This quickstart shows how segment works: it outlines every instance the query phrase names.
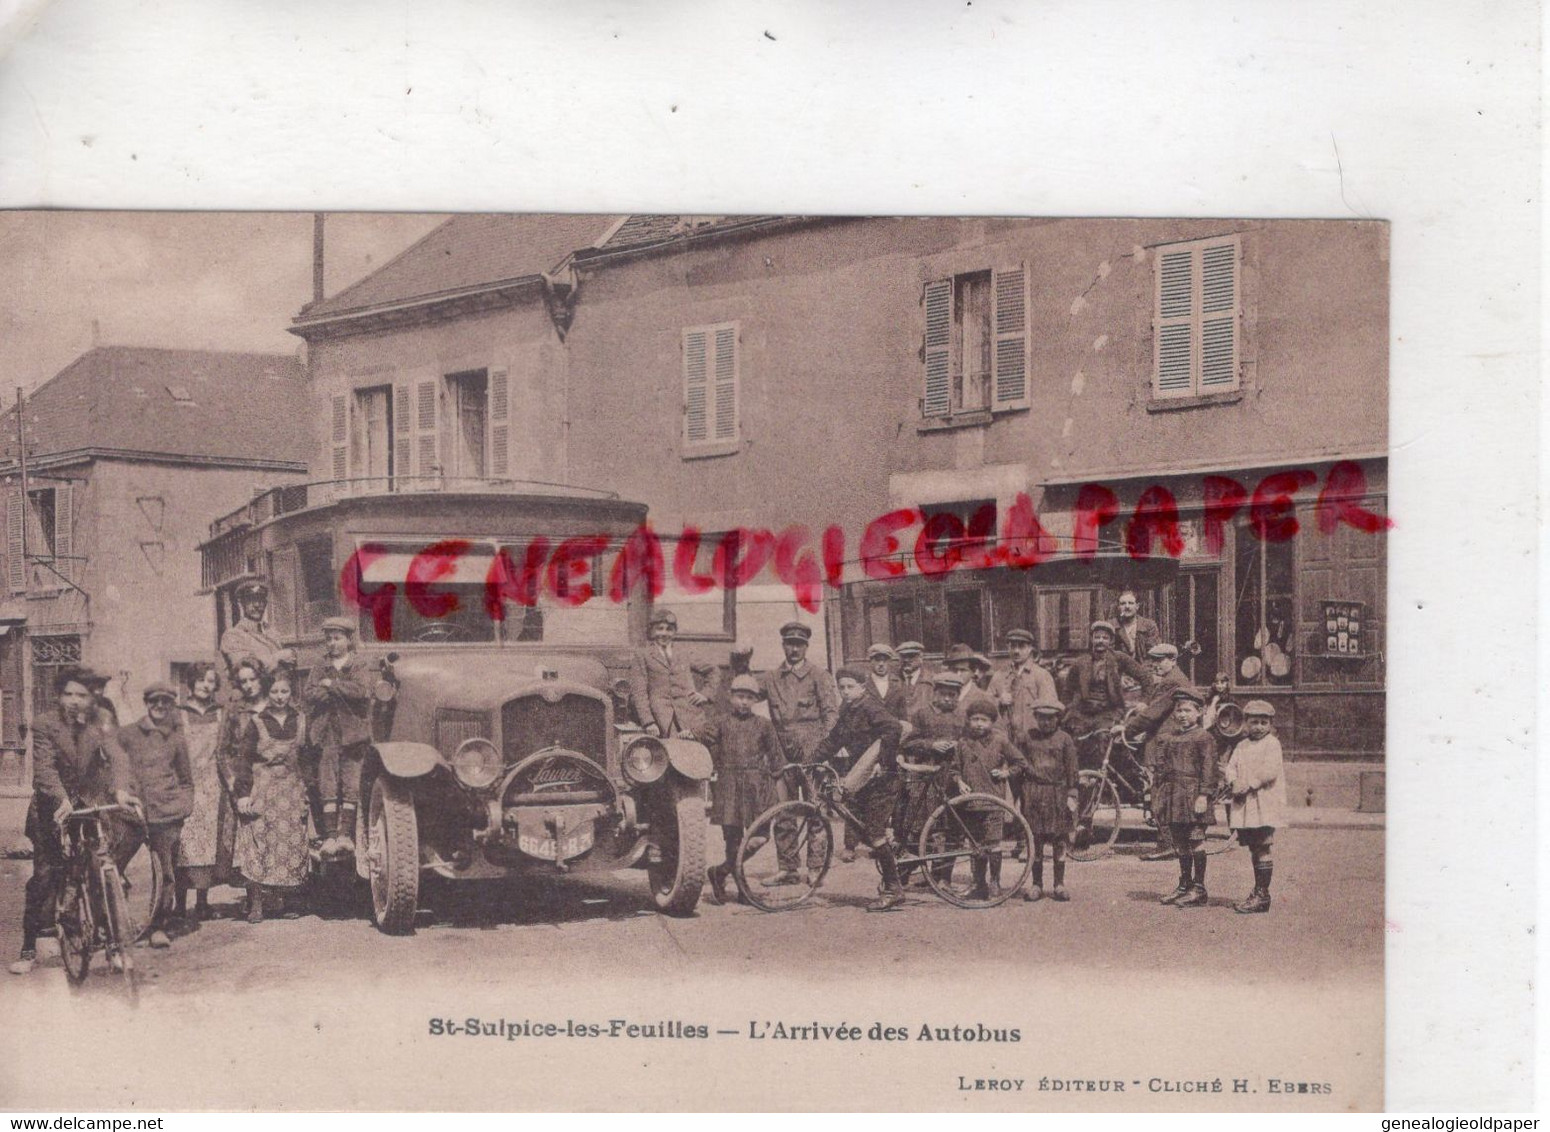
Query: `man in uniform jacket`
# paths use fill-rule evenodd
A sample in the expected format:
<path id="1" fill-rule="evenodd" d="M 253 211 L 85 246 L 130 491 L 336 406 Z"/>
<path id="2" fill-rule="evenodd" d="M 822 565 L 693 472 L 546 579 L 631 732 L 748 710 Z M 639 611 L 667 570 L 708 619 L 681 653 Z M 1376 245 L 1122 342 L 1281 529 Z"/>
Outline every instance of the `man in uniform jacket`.
<path id="1" fill-rule="evenodd" d="M 137 807 L 132 768 L 114 733 L 110 716 L 96 705 L 96 691 L 107 679 L 81 667 L 64 668 L 55 681 L 57 702 L 53 710 L 35 720 L 32 730 L 33 795 L 25 820 L 25 832 L 33 846 L 33 873 L 26 885 L 23 918 L 23 940 L 19 958 L 8 969 L 14 974 L 26 974 L 35 967 L 37 937 L 54 932 L 55 903 L 65 863 L 61 823 L 70 810 L 112 803 Z"/>
<path id="2" fill-rule="evenodd" d="M 762 674 L 761 686 L 787 762 L 812 763 L 818 743 L 831 731 L 838 714 L 838 697 L 834 682 L 827 672 L 819 669 L 806 659 L 812 631 L 807 625 L 794 621 L 782 626 L 780 631 L 785 660 L 781 665 Z M 795 783 L 786 783 L 788 798 Z"/>
<path id="3" fill-rule="evenodd" d="M 1143 695 L 1150 695 L 1152 677 L 1134 658 L 1113 649 L 1114 625 L 1101 619 L 1090 626 L 1090 652 L 1074 659 L 1070 667 L 1065 701 L 1069 706 L 1062 726 L 1075 738 L 1111 727 L 1118 722 L 1125 709 L 1121 677 L 1128 675 L 1140 685 Z M 1079 753 L 1086 755 L 1085 765 L 1095 765 L 1093 754 L 1096 744 L 1089 742 L 1079 745 Z"/>
<path id="4" fill-rule="evenodd" d="M 192 811 L 195 797 L 192 769 L 184 734 L 176 710 L 177 692 L 170 684 L 155 681 L 144 692 L 146 714 L 136 722 L 120 729 L 117 735 L 130 764 L 144 810 L 145 826 L 132 825 L 114 853 L 121 872 L 143 843 L 160 863 L 166 882 L 156 908 L 152 910 L 150 946 L 166 947 L 171 943 L 165 929 L 175 902 L 174 864 L 183 822 Z"/>
<path id="5" fill-rule="evenodd" d="M 1130 718 L 1126 728 L 1127 738 L 1132 742 L 1144 742 L 1142 762 L 1156 774 L 1158 738 L 1167 727 L 1174 710 L 1173 694 L 1177 689 L 1189 687 L 1189 681 L 1177 667 L 1177 648 L 1170 643 L 1153 645 L 1148 654 L 1154 679 L 1148 698 Z M 1158 823 L 1156 848 L 1141 858 L 1149 861 L 1173 859 L 1176 854 L 1168 824 Z"/>
<path id="6" fill-rule="evenodd" d="M 683 734 L 691 737 L 703 728 L 708 719 L 707 710 L 711 697 L 697 689 L 694 672 L 686 658 L 675 654 L 674 643 L 678 627 L 676 615 L 663 608 L 652 613 L 649 626 L 650 643 L 636 656 L 630 677 L 631 702 L 637 718 L 648 734 L 666 737 Z"/>
<path id="7" fill-rule="evenodd" d="M 239 585 L 236 592 L 236 601 L 241 614 L 237 622 L 222 634 L 219 645 L 227 666 L 227 676 L 233 675 L 239 661 L 245 657 L 256 659 L 270 672 L 280 663 L 295 664 L 296 656 L 294 650 L 282 647 L 279 641 L 269 632 L 264 623 L 269 597 L 268 585 L 262 581 L 250 580 Z"/>
<path id="8" fill-rule="evenodd" d="M 1058 700 L 1054 678 L 1034 657 L 1034 639 L 1030 630 L 1013 629 L 1006 636 L 1012 662 L 1010 667 L 992 680 L 990 691 L 1000 708 L 1002 719 L 1013 742 L 1022 745 L 1034 730 L 1034 704 Z"/>
<path id="9" fill-rule="evenodd" d="M 1139 606 L 1137 595 L 1131 590 L 1125 590 L 1118 596 L 1114 649 L 1139 661 L 1144 661 L 1153 646 L 1159 642 L 1160 633 L 1156 621 L 1138 614 Z"/>

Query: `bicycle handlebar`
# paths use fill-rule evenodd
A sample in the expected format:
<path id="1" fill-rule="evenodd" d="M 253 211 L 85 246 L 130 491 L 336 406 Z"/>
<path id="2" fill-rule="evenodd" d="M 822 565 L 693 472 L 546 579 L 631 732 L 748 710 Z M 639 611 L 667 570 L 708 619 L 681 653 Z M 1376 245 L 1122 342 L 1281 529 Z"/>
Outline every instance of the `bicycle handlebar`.
<path id="1" fill-rule="evenodd" d="M 102 815 L 117 813 L 131 817 L 143 825 L 145 820 L 142 814 L 137 810 L 131 807 L 114 803 L 78 809 L 74 809 L 63 819 L 68 822 L 81 822 L 96 818 Z"/>

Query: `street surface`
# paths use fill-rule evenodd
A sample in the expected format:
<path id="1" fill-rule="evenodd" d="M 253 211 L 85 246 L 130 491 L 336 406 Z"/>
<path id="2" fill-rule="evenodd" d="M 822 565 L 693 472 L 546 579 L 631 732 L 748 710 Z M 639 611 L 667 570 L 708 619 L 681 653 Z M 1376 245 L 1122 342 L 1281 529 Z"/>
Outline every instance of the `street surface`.
<path id="1" fill-rule="evenodd" d="M 236 918 L 236 889 L 216 890 L 221 917 L 177 938 L 171 950 L 135 952 L 142 975 L 139 1006 L 130 1013 L 117 980 L 97 968 L 83 991 L 70 994 L 58 963 L 0 982 L 6 1013 L 15 1020 L 67 1016 L 159 1032 L 188 1059 L 215 1058 L 228 1074 L 244 1060 L 225 1043 L 279 1024 L 297 1057 L 326 1056 L 290 1035 L 334 1025 L 395 1039 L 423 1052 L 431 1016 L 675 1018 L 746 1031 L 750 1017 L 799 1020 L 902 1018 L 1021 1026 L 1025 1057 L 1033 1040 L 1061 1052 L 1020 1074 L 1141 1075 L 1172 1065 L 1182 1075 L 1292 1075 L 1333 1084 L 1337 1095 L 1299 1098 L 1296 1107 L 1368 1107 L 1381 1103 L 1384 839 L 1381 829 L 1293 829 L 1277 835 L 1274 909 L 1268 915 L 1240 916 L 1230 909 L 1252 886 L 1246 850 L 1209 858 L 1210 907 L 1180 911 L 1156 903 L 1176 882 L 1175 864 L 1140 862 L 1135 844 L 1101 861 L 1068 864 L 1069 903 L 1012 901 L 996 910 L 960 910 L 919 889 L 898 912 L 867 914 L 877 875 L 867 858 L 836 867 L 811 906 L 778 914 L 702 902 L 697 916 L 673 921 L 652 912 L 641 872 L 516 887 L 425 884 L 415 935 L 384 937 L 362 916 L 312 914 L 251 926 Z M 331 1078 L 298 1095 L 261 1073 L 238 1099 L 196 1074 L 189 1079 L 186 1108 L 219 1098 L 262 1107 L 339 1103 L 459 1107 L 501 1102 L 502 1095 L 447 1093 L 383 1079 L 380 1064 L 368 1058 L 373 1089 Z M 0 1052 L 0 1092 L 46 1108 L 50 1084 L 29 1075 L 28 1025 L 11 1026 Z M 27 861 L 0 861 L 0 945 L 8 962 L 17 950 Z M 1125 1107 L 1126 1098 L 1041 1093 L 990 1107 Z M 153 1060 L 125 1079 L 153 1107 L 178 1107 L 163 1097 L 165 1067 Z M 1189 1096 L 1133 1098 L 1130 1105 L 1201 1105 Z M 604 1107 L 604 1094 L 581 1091 L 573 1103 Z M 929 1107 L 953 1107 L 945 1092 L 916 1100 Z"/>

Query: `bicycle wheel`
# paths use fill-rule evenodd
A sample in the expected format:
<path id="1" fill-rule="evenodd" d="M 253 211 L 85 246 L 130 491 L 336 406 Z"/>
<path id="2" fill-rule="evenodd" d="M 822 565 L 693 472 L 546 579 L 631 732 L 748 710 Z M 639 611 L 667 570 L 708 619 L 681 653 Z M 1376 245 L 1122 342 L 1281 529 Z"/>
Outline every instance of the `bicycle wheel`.
<path id="1" fill-rule="evenodd" d="M 163 875 L 161 859 L 146 847 L 136 853 L 119 872 L 126 898 L 129 918 L 135 929 L 134 941 L 146 934 L 168 887 L 175 881 Z"/>
<path id="2" fill-rule="evenodd" d="M 1024 887 L 1032 868 L 1032 832 L 1020 813 L 1002 799 L 988 794 L 965 793 L 945 801 L 929 816 L 920 836 L 919 855 L 928 884 L 941 898 L 961 908 L 986 908 L 998 906 Z"/>
<path id="3" fill-rule="evenodd" d="M 732 873 L 744 900 L 766 912 L 792 909 L 807 901 L 823 882 L 832 861 L 833 841 L 828 822 L 820 808 L 812 802 L 794 799 L 765 810 L 745 832 Z"/>
<path id="4" fill-rule="evenodd" d="M 122 880 L 116 868 L 110 863 L 104 863 L 100 870 L 106 912 L 105 951 L 111 970 L 116 969 L 124 978 L 131 997 L 136 995 L 138 986 L 130 947 L 140 932 L 129 910 L 127 897 Z"/>
<path id="5" fill-rule="evenodd" d="M 56 921 L 61 954 L 67 979 L 72 986 L 79 986 L 88 978 L 95 934 L 95 926 L 90 901 L 80 878 L 73 875 L 66 880 L 59 893 L 56 903 Z"/>
<path id="6" fill-rule="evenodd" d="M 1099 771 L 1083 770 L 1078 772 L 1078 806 L 1074 819 L 1073 837 L 1067 855 L 1073 859 L 1084 862 L 1096 860 L 1108 854 L 1118 837 L 1121 821 L 1121 811 L 1117 792 L 1111 780 Z"/>

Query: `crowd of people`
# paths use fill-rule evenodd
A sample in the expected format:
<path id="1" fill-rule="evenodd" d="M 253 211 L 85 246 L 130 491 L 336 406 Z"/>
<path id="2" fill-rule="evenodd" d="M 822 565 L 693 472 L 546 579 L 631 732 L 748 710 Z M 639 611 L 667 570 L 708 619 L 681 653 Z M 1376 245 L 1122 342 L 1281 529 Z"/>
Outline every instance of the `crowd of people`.
<path id="1" fill-rule="evenodd" d="M 312 829 L 319 832 L 322 859 L 343 859 L 353 855 L 362 763 L 369 739 L 370 680 L 355 650 L 355 626 L 348 618 L 324 621 L 324 658 L 299 682 L 294 651 L 282 647 L 264 627 L 268 588 L 257 581 L 243 584 L 236 597 L 242 616 L 221 638 L 221 658 L 186 667 L 181 690 L 161 681 L 143 692 L 144 715 L 123 725 L 104 691 L 108 676 L 85 667 L 64 668 L 55 680 L 55 706 L 31 727 L 34 789 L 25 824 L 34 860 L 25 895 L 22 947 L 10 973 L 27 974 L 37 964 L 39 940 L 55 935 L 55 903 L 66 863 L 65 821 L 73 809 L 116 804 L 120 809 L 107 824 L 112 854 L 121 873 L 145 845 L 162 879 L 148 925 L 150 947 L 168 948 L 176 931 L 193 930 L 212 914 L 208 893 L 218 884 L 245 888 L 247 922 L 260 923 L 267 914 L 295 917 L 311 871 Z"/>
<path id="2" fill-rule="evenodd" d="M 1113 732 L 1145 747 L 1159 847 L 1147 857 L 1178 860 L 1180 883 L 1162 902 L 1190 908 L 1206 904 L 1204 839 L 1219 786 L 1226 787 L 1230 825 L 1251 853 L 1255 887 L 1238 912 L 1268 911 L 1273 835 L 1285 805 L 1282 757 L 1268 702 L 1246 703 L 1244 737 L 1225 743 L 1210 728 L 1229 701 L 1225 674 L 1204 691 L 1192 687 L 1176 666 L 1178 654 L 1126 592 L 1116 620 L 1092 623 L 1089 649 L 1058 677 L 1040 663 L 1032 633 L 1015 628 L 1006 635 L 1010 664 L 1002 671 L 966 644 L 951 645 L 938 672 L 926 673 L 921 642 L 873 643 L 863 665 L 844 665 L 833 675 L 807 659 L 812 627 L 792 621 L 780 629 L 783 661 L 756 676 L 750 671 L 751 647 L 734 650 L 724 683 L 675 652 L 677 621 L 671 610 L 655 610 L 630 679 L 629 710 L 649 735 L 693 737 L 708 747 L 715 765 L 709 820 L 722 829 L 727 859 L 708 870 L 708 899 L 722 904 L 744 830 L 772 804 L 802 795 L 807 779 L 789 768 L 828 760 L 847 770 L 864 755 L 876 761 L 850 799 L 883 877 L 872 911 L 896 908 L 910 879 L 897 865 L 896 846 L 911 844 L 951 784 L 1013 799 L 1032 829 L 1035 858 L 1025 899 L 1044 899 L 1046 856 L 1051 863 L 1049 898 L 1066 902 L 1065 852 L 1079 806 L 1078 770 Z M 161 948 L 211 915 L 209 892 L 216 884 L 242 887 L 247 921 L 297 914 L 315 850 L 322 860 L 349 859 L 355 852 L 363 759 L 370 745 L 371 678 L 355 649 L 355 625 L 344 617 L 323 622 L 324 656 L 300 683 L 295 658 L 264 626 L 269 591 L 255 580 L 236 593 L 241 618 L 221 636 L 221 658 L 188 666 L 181 690 L 159 681 L 144 689 L 144 715 L 122 726 L 104 690 L 108 677 L 84 667 L 66 669 L 56 678 L 56 706 L 32 725 L 34 792 L 25 829 L 33 847 L 33 873 L 26 886 L 21 953 L 9 970 L 24 975 L 37 963 L 38 941 L 54 934 L 54 907 L 66 860 L 65 820 L 76 807 L 117 805 L 123 815 L 110 822 L 112 852 L 121 871 L 145 845 L 165 878 L 149 922 L 149 945 Z M 786 885 L 821 867 L 822 844 L 809 838 L 806 861 L 795 824 L 776 827 L 777 872 L 760 883 Z M 1000 895 L 993 861 L 973 878 L 981 896 Z M 854 862 L 863 839 L 848 829 L 840 860 Z"/>
<path id="3" fill-rule="evenodd" d="M 1066 902 L 1065 851 L 1077 828 L 1079 769 L 1097 765 L 1112 735 L 1139 749 L 1150 773 L 1157 846 L 1142 859 L 1178 861 L 1179 882 L 1161 901 L 1184 909 L 1207 905 L 1205 840 L 1219 795 L 1227 801 L 1229 824 L 1253 859 L 1253 890 L 1235 909 L 1248 914 L 1269 911 L 1273 835 L 1286 807 L 1283 762 L 1271 704 L 1257 699 L 1242 706 L 1243 732 L 1224 739 L 1212 726 L 1232 701 L 1225 672 L 1204 689 L 1194 687 L 1178 667 L 1179 652 L 1139 610 L 1135 593 L 1123 592 L 1115 620 L 1095 620 L 1089 629 L 1089 648 L 1057 676 L 1040 662 L 1032 633 L 1018 627 L 1006 635 L 1010 664 L 1002 671 L 967 644 L 949 646 L 939 672 L 924 670 L 925 647 L 916 641 L 871 644 L 864 666 L 845 665 L 831 675 L 807 659 L 812 629 L 799 621 L 781 627 L 782 663 L 756 677 L 749 672 L 750 649 L 733 651 L 726 690 L 673 652 L 678 623 L 670 609 L 652 613 L 649 640 L 630 681 L 633 710 L 650 734 L 693 736 L 706 744 L 715 764 L 710 820 L 722 828 L 726 859 L 707 870 L 709 900 L 722 903 L 745 830 L 768 806 L 803 794 L 807 779 L 789 767 L 827 761 L 846 771 L 869 750 L 876 762 L 851 799 L 883 878 L 871 911 L 898 908 L 909 879 L 897 866 L 898 848 L 912 843 L 951 785 L 1014 800 L 1033 834 L 1034 862 L 1025 900 L 1044 899 L 1046 857 L 1051 865 L 1049 898 Z M 821 868 L 825 846 L 810 837 L 803 861 L 796 824 L 776 825 L 777 872 L 758 882 L 773 887 L 806 881 Z M 974 876 L 977 897 L 1000 896 L 993 859 L 984 875 Z M 841 862 L 854 861 L 860 839 L 847 825 Z"/>

